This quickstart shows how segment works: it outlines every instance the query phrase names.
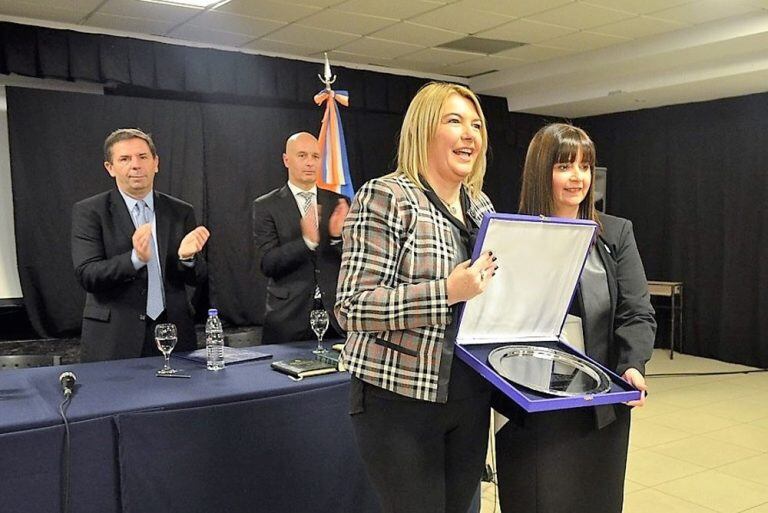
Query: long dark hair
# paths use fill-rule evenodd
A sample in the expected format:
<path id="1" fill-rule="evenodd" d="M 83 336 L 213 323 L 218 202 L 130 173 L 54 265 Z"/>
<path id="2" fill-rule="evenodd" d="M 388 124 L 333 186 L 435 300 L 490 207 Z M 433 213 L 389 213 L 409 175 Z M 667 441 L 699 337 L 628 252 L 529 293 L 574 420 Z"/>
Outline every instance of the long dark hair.
<path id="1" fill-rule="evenodd" d="M 596 161 L 596 153 L 594 144 L 585 131 L 572 125 L 563 123 L 553 123 L 543 127 L 535 134 L 529 145 L 524 166 L 522 187 L 519 206 L 519 212 L 523 214 L 551 216 L 554 212 L 553 186 L 552 171 L 556 163 L 573 163 L 580 149 L 583 162 L 589 164 L 592 178 L 587 194 L 579 206 L 578 217 L 595 221 L 600 224 L 594 204 L 594 169 Z"/>

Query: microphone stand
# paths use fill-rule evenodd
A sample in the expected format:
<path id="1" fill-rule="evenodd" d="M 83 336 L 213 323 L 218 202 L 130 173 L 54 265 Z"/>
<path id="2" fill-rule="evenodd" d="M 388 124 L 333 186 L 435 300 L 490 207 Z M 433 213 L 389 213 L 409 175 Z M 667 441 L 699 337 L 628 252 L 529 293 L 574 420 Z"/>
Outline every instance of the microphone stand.
<path id="1" fill-rule="evenodd" d="M 70 487 L 70 473 L 71 467 L 70 456 L 71 450 L 70 433 L 68 421 L 66 414 L 66 410 L 70 403 L 71 399 L 71 390 L 66 390 L 65 397 L 59 407 L 59 412 L 64 424 L 65 430 L 65 434 L 62 459 L 61 478 L 62 498 L 61 496 L 62 513 L 69 513 Z"/>

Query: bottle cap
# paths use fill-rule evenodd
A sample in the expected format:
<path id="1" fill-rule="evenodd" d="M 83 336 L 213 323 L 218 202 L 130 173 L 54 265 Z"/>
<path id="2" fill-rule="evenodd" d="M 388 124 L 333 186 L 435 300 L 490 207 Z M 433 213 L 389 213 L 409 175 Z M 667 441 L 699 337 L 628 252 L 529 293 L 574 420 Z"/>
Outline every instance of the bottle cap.
<path id="1" fill-rule="evenodd" d="M 214 308 L 212 308 L 208 310 L 208 313 L 209 317 L 212 316 L 217 316 L 218 314 L 218 310 Z"/>

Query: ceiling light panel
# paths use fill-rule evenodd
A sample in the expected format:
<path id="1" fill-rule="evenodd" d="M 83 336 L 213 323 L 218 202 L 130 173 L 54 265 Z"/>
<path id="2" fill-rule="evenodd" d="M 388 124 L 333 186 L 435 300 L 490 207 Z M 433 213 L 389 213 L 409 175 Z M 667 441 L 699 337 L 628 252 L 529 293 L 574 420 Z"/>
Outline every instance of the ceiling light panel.
<path id="1" fill-rule="evenodd" d="M 76 23 L 82 18 L 84 13 L 76 11 L 65 9 L 51 7 L 41 4 L 16 1 L 11 0 L 6 2 L 0 2 L 0 12 L 6 16 L 15 16 L 48 20 L 70 23 Z"/>
<path id="2" fill-rule="evenodd" d="M 261 0 L 257 1 L 249 0 L 232 0 L 216 9 L 220 11 L 289 23 L 311 15 L 322 10 L 318 7 L 303 5 L 298 5 L 269 0 Z"/>
<path id="3" fill-rule="evenodd" d="M 433 63 L 442 66 L 459 63 L 475 59 L 482 56 L 481 54 L 432 48 L 428 48 L 403 57 L 409 61 L 414 62 Z"/>
<path id="4" fill-rule="evenodd" d="M 223 5 L 231 0 L 139 0 L 144 2 L 155 3 L 177 6 L 191 8 L 199 9 L 214 8 L 220 5 Z"/>
<path id="5" fill-rule="evenodd" d="M 153 2 L 130 0 L 108 0 L 103 6 L 98 9 L 97 13 L 126 17 L 148 19 L 152 19 L 164 22 L 171 22 L 175 24 L 186 21 L 199 14 L 199 10 L 182 7 L 178 5 L 165 4 Z"/>
<path id="6" fill-rule="evenodd" d="M 471 36 L 462 38 L 439 45 L 439 47 L 448 49 L 472 52 L 482 54 L 493 54 L 521 46 L 526 43 L 507 40 L 482 38 Z"/>

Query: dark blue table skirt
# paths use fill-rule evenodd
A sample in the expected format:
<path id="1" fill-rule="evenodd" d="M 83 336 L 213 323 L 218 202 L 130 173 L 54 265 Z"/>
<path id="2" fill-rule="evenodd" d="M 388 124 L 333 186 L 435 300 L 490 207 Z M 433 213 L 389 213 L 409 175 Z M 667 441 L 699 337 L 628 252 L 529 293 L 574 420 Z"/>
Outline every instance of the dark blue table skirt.
<path id="1" fill-rule="evenodd" d="M 52 426 L 10 433 L 0 434 L 0 510 L 4 513 L 44 513 L 61 511 L 61 459 L 64 437 L 64 426 Z M 72 426 L 72 453 L 71 511 L 79 513 L 116 513 L 120 511 L 118 470 L 115 423 L 108 417 L 79 422 Z"/>
<path id="2" fill-rule="evenodd" d="M 366 478 L 347 415 L 347 383 L 331 387 L 223 405 L 174 411 L 124 414 L 117 417 L 123 506 L 125 512 L 154 513 L 263 512 L 267 513 L 366 512 L 379 510 Z"/>
<path id="3" fill-rule="evenodd" d="M 269 368 L 270 360 L 232 365 L 220 373 L 210 372 L 188 361 L 173 360 L 174 366 L 186 368 L 192 379 L 160 379 L 153 375 L 161 365 L 161 357 L 74 365 L 65 367 L 2 371 L 0 379 L 0 512 L 59 512 L 61 468 L 64 430 L 57 412 L 62 397 L 58 377 L 63 370 L 74 370 L 79 380 L 69 411 L 72 439 L 72 513 L 153 512 L 333 512 L 379 512 L 379 508 L 358 455 L 347 410 L 348 377 L 345 373 L 309 378 L 297 383 Z M 261 347 L 277 359 L 307 356 L 312 344 Z"/>
<path id="4" fill-rule="evenodd" d="M 269 368 L 270 360 L 236 364 L 216 373 L 190 362 L 173 358 L 172 364 L 191 373 L 192 379 L 155 378 L 163 358 L 148 358 L 0 372 L 0 513 L 51 513 L 60 511 L 64 427 L 57 411 L 62 398 L 58 376 L 65 370 L 73 370 L 79 379 L 68 413 L 71 431 L 71 513 L 220 513 L 380 513 L 380 509 L 358 453 L 348 413 L 349 376 L 345 373 L 314 377 L 297 382 Z M 311 343 L 259 347 L 279 359 L 310 356 Z M 477 504 L 469 511 L 479 511 Z"/>

